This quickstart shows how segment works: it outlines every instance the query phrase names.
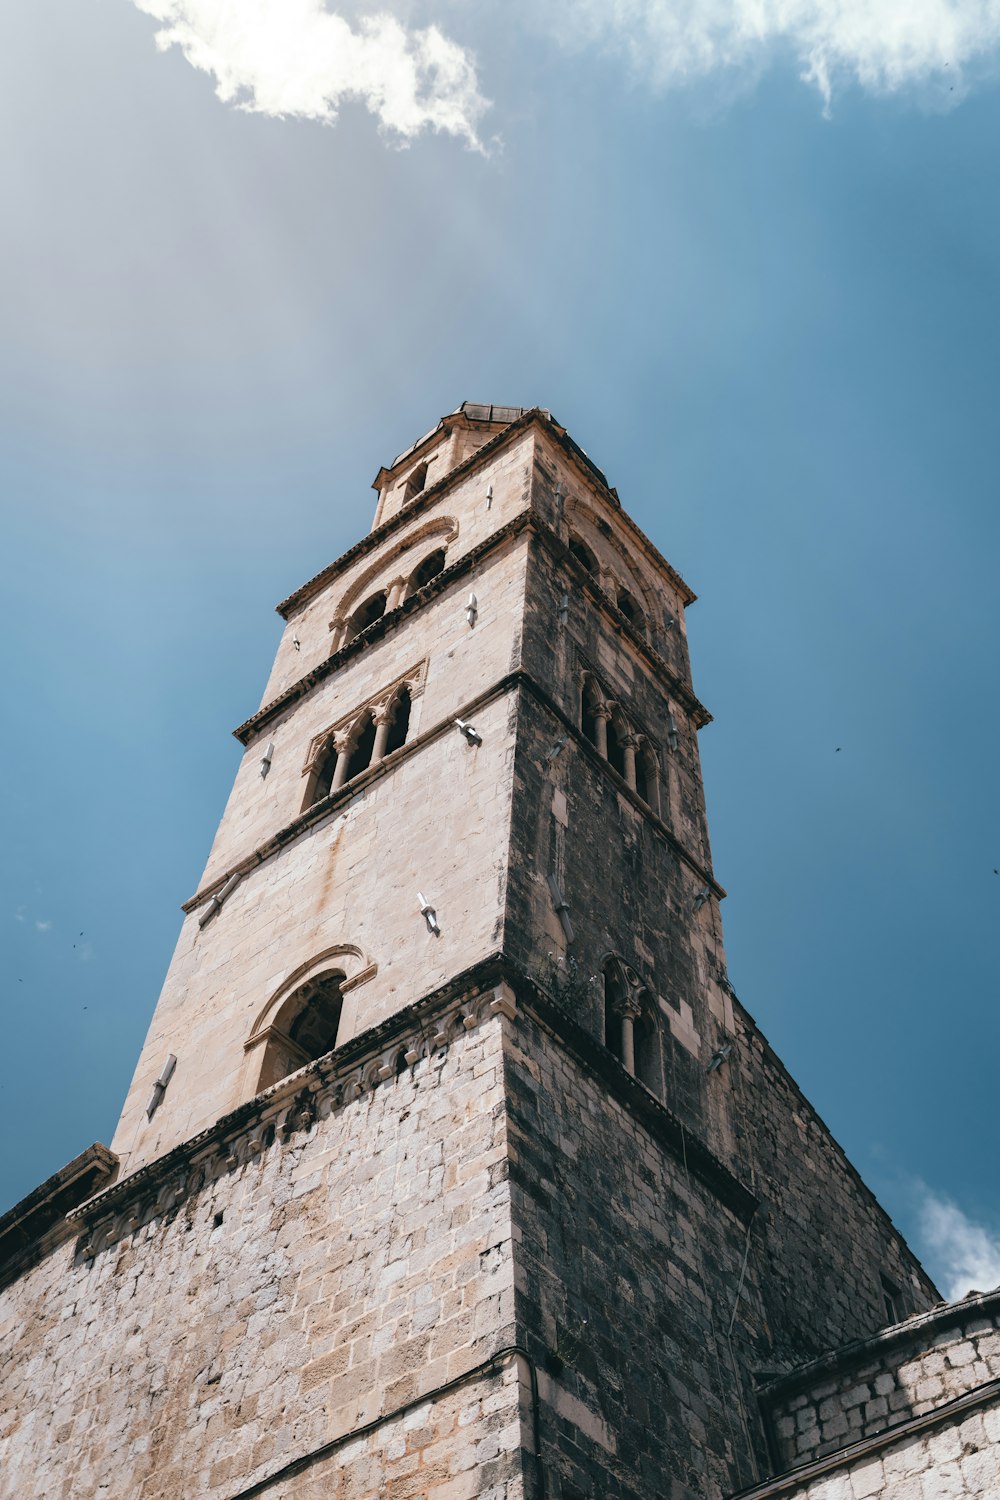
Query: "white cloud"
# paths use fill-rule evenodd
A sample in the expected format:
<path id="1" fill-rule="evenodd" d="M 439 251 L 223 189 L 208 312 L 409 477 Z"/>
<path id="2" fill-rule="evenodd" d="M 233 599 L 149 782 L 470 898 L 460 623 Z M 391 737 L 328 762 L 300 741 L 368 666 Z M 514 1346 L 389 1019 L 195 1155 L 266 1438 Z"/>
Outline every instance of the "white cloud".
<path id="1" fill-rule="evenodd" d="M 355 29 L 342 17 L 328 11 L 322 0 L 133 0 L 139 9 L 161 23 L 155 39 L 161 51 L 177 45 L 191 65 L 215 77 L 218 98 L 245 110 L 277 117 L 297 117 L 331 123 L 343 101 L 360 100 L 395 139 L 405 143 L 427 129 L 451 133 L 478 147 L 477 125 L 488 104 L 480 95 L 474 62 L 469 53 L 433 26 L 409 30 L 385 13 L 363 18 Z"/>
<path id="2" fill-rule="evenodd" d="M 1000 0 L 550 0 L 544 9 L 545 25 L 568 46 L 597 46 L 626 56 L 635 74 L 659 87 L 669 87 L 722 71 L 757 72 L 777 55 L 791 55 L 804 78 L 818 88 L 827 106 L 837 84 L 853 82 L 874 93 L 892 93 L 909 86 L 937 82 L 946 101 L 962 92 L 964 71 L 985 65 L 1000 43 Z"/>
<path id="3" fill-rule="evenodd" d="M 988 1291 L 1000 1286 L 1000 1234 L 972 1220 L 953 1202 L 935 1193 L 924 1184 L 920 1184 L 919 1231 L 922 1253 L 949 1301 L 962 1298 L 971 1290 Z"/>
<path id="4" fill-rule="evenodd" d="M 51 920 L 36 919 L 34 923 L 36 929 L 40 932 L 44 932 L 48 931 L 52 928 L 53 924 Z"/>

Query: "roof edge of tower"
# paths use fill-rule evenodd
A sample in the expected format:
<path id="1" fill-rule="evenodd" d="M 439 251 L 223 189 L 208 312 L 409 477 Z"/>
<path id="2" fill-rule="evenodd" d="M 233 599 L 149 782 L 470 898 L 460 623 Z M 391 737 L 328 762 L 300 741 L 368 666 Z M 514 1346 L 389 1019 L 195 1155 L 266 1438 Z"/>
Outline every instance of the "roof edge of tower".
<path id="1" fill-rule="evenodd" d="M 548 410 L 536 407 L 527 409 L 501 408 L 505 410 L 521 410 L 521 415 L 497 431 L 487 442 L 425 490 L 402 511 L 365 535 L 356 543 L 276 605 L 276 612 L 285 620 L 306 603 L 341 571 L 376 546 L 446 492 L 449 487 L 471 472 L 485 456 L 536 421 L 552 432 L 556 437 L 591 473 L 601 486 L 610 502 L 624 514 L 619 497 L 603 473 Z M 412 456 L 418 447 L 437 432 L 436 427 L 402 456 Z M 697 596 L 679 579 L 689 597 L 685 602 L 693 602 Z M 460 408 L 440 420 L 444 422 L 462 414 Z M 380 470 L 381 475 L 392 470 Z"/>

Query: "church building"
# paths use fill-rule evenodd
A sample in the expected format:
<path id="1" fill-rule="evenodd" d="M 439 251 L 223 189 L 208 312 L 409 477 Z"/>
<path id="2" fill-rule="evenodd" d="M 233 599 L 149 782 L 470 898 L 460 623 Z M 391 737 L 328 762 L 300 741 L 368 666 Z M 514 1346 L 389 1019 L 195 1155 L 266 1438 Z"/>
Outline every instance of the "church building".
<path id="1" fill-rule="evenodd" d="M 710 717 L 692 685 L 685 627 L 693 591 L 630 518 L 607 479 L 548 411 L 465 403 L 379 472 L 373 529 L 278 605 L 285 626 L 260 706 L 235 731 L 244 753 L 198 889 L 185 902 L 179 941 L 110 1148 L 94 1144 L 0 1219 L 0 1500 L 727 1500 L 914 1500 L 1000 1494 L 1000 1292 L 947 1305 L 737 998 L 728 979 L 697 739 Z"/>

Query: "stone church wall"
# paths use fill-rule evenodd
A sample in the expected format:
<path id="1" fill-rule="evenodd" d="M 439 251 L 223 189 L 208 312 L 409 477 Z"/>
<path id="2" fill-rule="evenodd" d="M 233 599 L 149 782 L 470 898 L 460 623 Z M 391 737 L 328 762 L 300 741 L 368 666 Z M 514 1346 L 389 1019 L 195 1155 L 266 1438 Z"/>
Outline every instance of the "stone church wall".
<path id="1" fill-rule="evenodd" d="M 543 1451 L 553 1500 L 715 1500 L 753 1479 L 745 1421 L 756 1422 L 735 1385 L 726 1335 L 740 1278 L 746 1226 L 667 1150 L 593 1073 L 519 1009 L 508 1057 L 512 1204 L 518 1232 L 518 1316 L 540 1369 Z M 749 1317 L 752 1341 L 760 1342 L 753 1320 L 755 1269 L 747 1272 L 733 1343 L 737 1362 L 746 1364 Z"/>
<path id="2" fill-rule="evenodd" d="M 489 1017 L 407 1070 L 226 1171 L 146 1222 L 86 1260 L 75 1242 L 65 1243 L 3 1293 L 0 1302 L 0 1497 L 56 1500 L 172 1500 L 192 1496 L 223 1500 L 245 1495 L 346 1500 L 520 1498 L 521 1417 L 516 1363 L 506 1362 L 450 1389 L 440 1404 L 422 1398 L 514 1342 L 514 1289 L 499 1017 Z M 323 1444 L 335 1443 L 366 1423 L 371 1431 L 269 1486 L 262 1481 Z M 406 1408 L 387 1425 L 379 1417 Z"/>
<path id="3" fill-rule="evenodd" d="M 918 1418 L 970 1392 L 1000 1380 L 1000 1295 L 991 1294 L 940 1307 L 883 1332 L 880 1336 L 840 1350 L 778 1384 L 765 1397 L 780 1463 L 785 1467 L 810 1462 L 850 1444 L 877 1435 L 889 1427 Z"/>

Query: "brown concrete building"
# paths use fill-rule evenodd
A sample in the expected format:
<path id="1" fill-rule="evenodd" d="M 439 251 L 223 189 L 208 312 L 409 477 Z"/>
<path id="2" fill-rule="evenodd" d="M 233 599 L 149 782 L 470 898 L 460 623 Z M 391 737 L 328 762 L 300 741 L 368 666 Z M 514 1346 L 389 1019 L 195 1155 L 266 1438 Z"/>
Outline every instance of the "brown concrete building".
<path id="1" fill-rule="evenodd" d="M 692 689 L 684 626 L 692 591 L 628 517 L 604 477 L 548 412 L 464 404 L 380 473 L 373 531 L 278 607 L 287 624 L 260 707 L 236 732 L 246 751 L 149 1030 L 110 1151 L 95 1145 L 1 1220 L 0 1496 L 436 1500 L 717 1500 L 738 1491 L 833 1500 L 928 1500 L 928 1489 L 891 1487 L 951 1462 L 970 1495 L 988 1470 L 1000 1363 L 992 1299 L 936 1311 L 936 1290 L 732 992 L 727 977 L 696 738 L 709 716 Z M 899 1456 L 946 1441 L 960 1456 L 907 1467 Z"/>

